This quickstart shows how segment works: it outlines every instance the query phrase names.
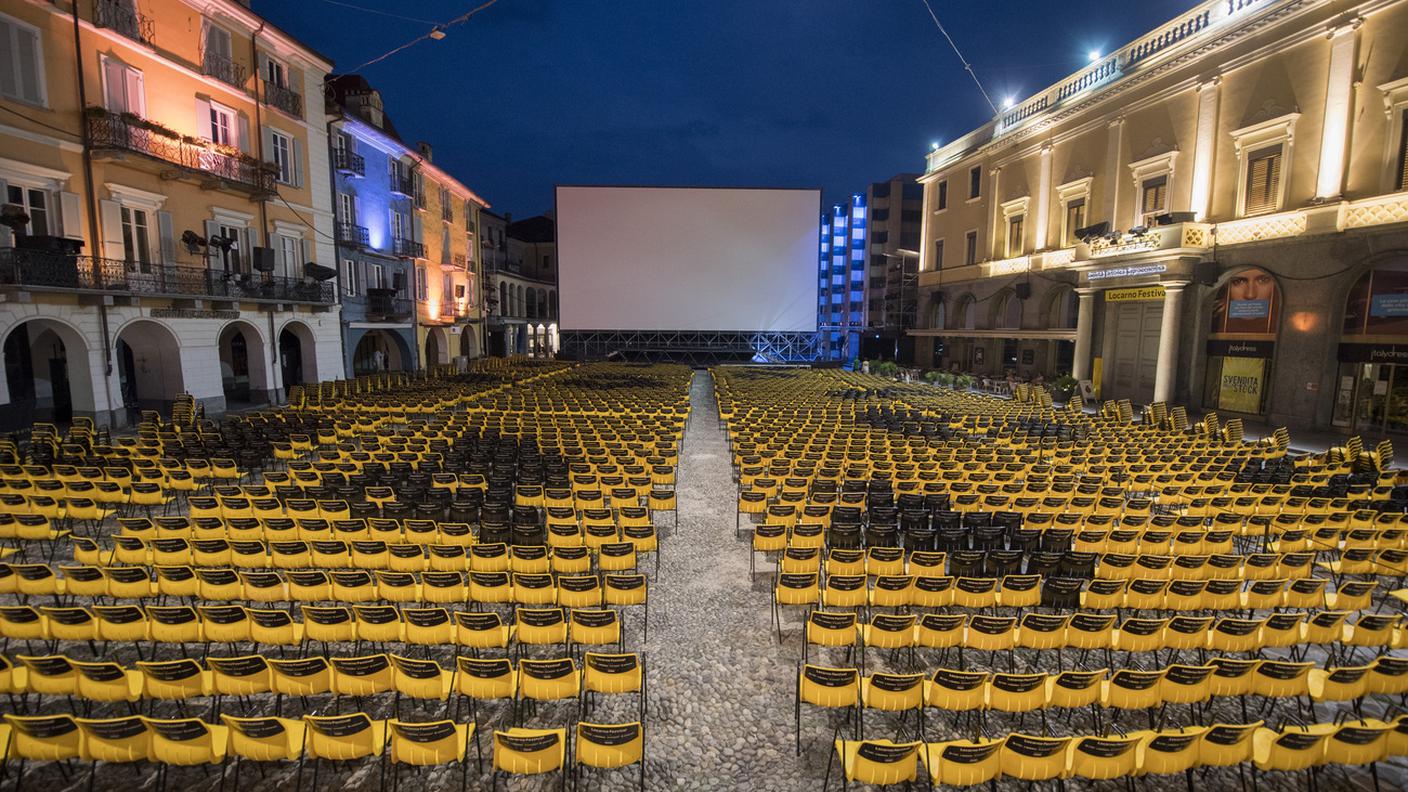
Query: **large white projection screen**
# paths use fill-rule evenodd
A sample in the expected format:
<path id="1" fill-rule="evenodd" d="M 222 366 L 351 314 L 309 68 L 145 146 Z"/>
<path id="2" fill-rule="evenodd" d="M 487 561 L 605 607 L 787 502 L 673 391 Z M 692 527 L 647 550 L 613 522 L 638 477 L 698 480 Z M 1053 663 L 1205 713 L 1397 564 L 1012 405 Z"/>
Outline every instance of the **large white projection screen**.
<path id="1" fill-rule="evenodd" d="M 743 189 L 559 186 L 555 194 L 561 330 L 727 331 L 815 332 L 820 192 L 814 189 Z"/>

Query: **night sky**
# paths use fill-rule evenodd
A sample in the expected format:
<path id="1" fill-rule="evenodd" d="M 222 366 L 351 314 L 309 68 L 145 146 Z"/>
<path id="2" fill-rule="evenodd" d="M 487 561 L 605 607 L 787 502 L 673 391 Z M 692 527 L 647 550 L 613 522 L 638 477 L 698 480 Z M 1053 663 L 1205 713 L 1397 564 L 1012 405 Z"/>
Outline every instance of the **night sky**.
<path id="1" fill-rule="evenodd" d="M 929 17 L 921 0 L 502 0 L 437 41 L 426 41 L 362 71 L 382 92 L 387 110 L 406 141 L 429 140 L 437 162 L 499 210 L 522 218 L 551 208 L 556 183 L 821 187 L 828 204 L 898 172 L 921 170 L 929 143 L 949 141 L 985 121 L 992 113 Z M 1192 0 L 1063 0 L 930 0 L 998 105 L 1006 94 L 1021 99 L 1081 67 L 1090 51 L 1108 52 L 1192 7 Z M 339 0 L 254 0 L 255 10 L 348 70 L 426 32 L 428 25 L 349 8 Z M 427 20 L 448 21 L 482 0 L 346 0 L 354 5 Z"/>

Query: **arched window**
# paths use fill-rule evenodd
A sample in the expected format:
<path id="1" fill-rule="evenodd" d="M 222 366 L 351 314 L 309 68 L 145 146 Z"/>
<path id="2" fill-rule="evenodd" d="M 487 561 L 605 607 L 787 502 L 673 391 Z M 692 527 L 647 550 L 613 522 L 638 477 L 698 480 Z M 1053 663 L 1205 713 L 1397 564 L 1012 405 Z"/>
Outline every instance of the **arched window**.
<path id="1" fill-rule="evenodd" d="M 941 329 L 945 328 L 946 322 L 946 304 L 941 301 L 935 301 L 932 306 L 929 313 L 929 320 L 928 327 L 937 329 Z"/>
<path id="2" fill-rule="evenodd" d="M 498 307 L 500 315 L 508 315 L 511 310 L 511 306 L 509 305 L 508 284 L 501 281 L 499 284 L 499 303 Z"/>
<path id="3" fill-rule="evenodd" d="M 960 303 L 959 313 L 960 325 L 960 329 L 971 330 L 976 329 L 977 312 L 976 301 L 971 295 L 966 295 Z"/>
<path id="4" fill-rule="evenodd" d="M 1020 329 L 1022 322 L 1022 315 L 1023 301 L 1013 293 L 1009 292 L 1003 297 L 995 314 L 995 324 L 997 329 Z"/>
<path id="5" fill-rule="evenodd" d="M 1060 287 L 1054 291 L 1050 299 L 1049 308 L 1048 326 L 1053 329 L 1073 329 L 1077 328 L 1079 309 L 1079 296 L 1073 288 L 1067 287 Z"/>

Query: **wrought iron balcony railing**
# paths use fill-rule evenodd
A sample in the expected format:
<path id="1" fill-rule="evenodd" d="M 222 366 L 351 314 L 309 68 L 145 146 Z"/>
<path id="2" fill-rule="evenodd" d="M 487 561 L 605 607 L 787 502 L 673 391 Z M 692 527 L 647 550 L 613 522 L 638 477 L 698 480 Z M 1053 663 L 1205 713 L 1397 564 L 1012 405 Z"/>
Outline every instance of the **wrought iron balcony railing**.
<path id="1" fill-rule="evenodd" d="M 425 258 L 425 248 L 423 243 L 413 240 L 401 238 L 393 238 L 392 243 L 392 251 L 393 255 L 406 258 Z"/>
<path id="2" fill-rule="evenodd" d="M 206 51 L 202 55 L 202 70 L 204 74 L 236 87 L 243 89 L 246 78 L 245 67 L 228 57 Z"/>
<path id="3" fill-rule="evenodd" d="M 279 109 L 292 116 L 301 118 L 303 114 L 303 104 L 301 94 L 289 88 L 267 80 L 262 81 L 264 99 L 266 103 Z"/>
<path id="4" fill-rule="evenodd" d="M 363 157 L 350 150 L 343 148 L 334 148 L 333 153 L 333 167 L 341 173 L 359 176 L 365 176 L 365 162 Z"/>
<path id="5" fill-rule="evenodd" d="M 210 144 L 169 134 L 133 118 L 111 114 L 91 107 L 86 119 L 89 142 L 93 149 L 116 149 L 134 152 L 196 172 L 220 178 L 233 185 L 259 193 L 272 194 L 276 192 L 274 173 L 256 160 L 245 155 L 223 153 Z"/>
<path id="6" fill-rule="evenodd" d="M 335 222 L 335 235 L 338 242 L 343 244 L 365 247 L 370 245 L 368 228 L 355 224 L 340 222 Z"/>
<path id="7" fill-rule="evenodd" d="M 91 291 L 125 294 L 238 300 L 330 304 L 334 301 L 334 283 L 255 272 L 246 273 L 81 256 L 38 250 L 0 249 L 0 285 L 48 289 Z"/>
<path id="8" fill-rule="evenodd" d="M 98 27 L 110 29 L 142 44 L 151 44 L 154 39 L 154 23 L 152 18 L 135 11 L 135 2 L 130 6 L 118 0 L 96 0 L 94 8 L 94 24 Z"/>
<path id="9" fill-rule="evenodd" d="M 416 193 L 414 180 L 409 177 L 399 175 L 394 173 L 390 175 L 390 191 L 394 194 L 400 195 L 406 197 L 412 197 Z"/>
<path id="10" fill-rule="evenodd" d="M 414 311 L 414 302 L 408 298 L 399 296 L 391 296 L 383 294 L 368 294 L 364 295 L 348 296 L 344 298 L 344 310 L 354 311 L 360 307 L 367 321 L 386 322 L 409 321 Z M 369 292 L 390 290 L 368 289 Z"/>
<path id="11" fill-rule="evenodd" d="M 456 268 L 467 269 L 468 265 L 468 260 L 466 255 L 462 254 L 453 254 L 451 258 L 452 263 Z"/>

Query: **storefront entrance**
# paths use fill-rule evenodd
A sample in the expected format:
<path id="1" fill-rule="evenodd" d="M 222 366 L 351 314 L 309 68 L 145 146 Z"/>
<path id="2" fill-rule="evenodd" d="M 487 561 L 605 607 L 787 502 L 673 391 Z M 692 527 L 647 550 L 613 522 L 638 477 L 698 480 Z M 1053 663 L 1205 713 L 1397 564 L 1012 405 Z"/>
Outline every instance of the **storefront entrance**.
<path id="1" fill-rule="evenodd" d="M 1365 363 L 1341 363 L 1337 380 L 1334 424 L 1346 428 L 1352 433 L 1382 434 L 1408 432 L 1408 365 Z"/>

